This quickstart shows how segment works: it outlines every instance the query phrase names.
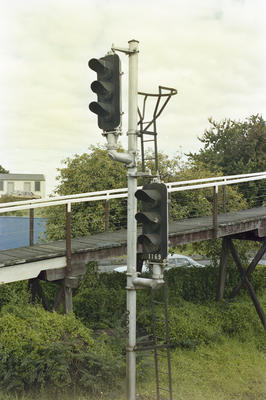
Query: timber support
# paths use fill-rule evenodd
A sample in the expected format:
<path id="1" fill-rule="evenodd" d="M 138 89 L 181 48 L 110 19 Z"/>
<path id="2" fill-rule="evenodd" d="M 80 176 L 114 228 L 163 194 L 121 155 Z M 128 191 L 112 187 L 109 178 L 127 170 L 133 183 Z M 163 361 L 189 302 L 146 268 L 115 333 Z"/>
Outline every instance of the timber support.
<path id="1" fill-rule="evenodd" d="M 265 330 L 266 328 L 266 324 L 265 315 L 261 306 L 260 305 L 255 292 L 249 280 L 250 275 L 254 271 L 256 266 L 264 253 L 266 249 L 266 243 L 263 245 L 251 263 L 246 271 L 242 265 L 240 258 L 238 254 L 231 238 L 229 240 L 229 247 L 234 260 L 239 271 L 241 277 L 241 281 L 238 285 L 233 291 L 230 296 L 230 300 L 237 294 L 242 286 L 245 286 L 252 300 L 259 317 Z"/>
<path id="2" fill-rule="evenodd" d="M 220 260 L 218 284 L 216 296 L 216 301 L 219 301 L 223 299 L 224 293 L 225 284 L 226 276 L 226 269 L 228 260 L 229 248 L 229 241 L 227 237 L 222 238 L 222 251 Z"/>

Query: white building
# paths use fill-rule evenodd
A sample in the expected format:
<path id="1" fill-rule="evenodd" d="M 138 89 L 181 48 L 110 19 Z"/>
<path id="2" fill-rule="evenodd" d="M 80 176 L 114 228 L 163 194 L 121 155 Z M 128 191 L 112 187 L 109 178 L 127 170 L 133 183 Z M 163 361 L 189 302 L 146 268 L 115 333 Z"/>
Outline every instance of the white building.
<path id="1" fill-rule="evenodd" d="M 45 197 L 45 179 L 44 175 L 40 174 L 0 174 L 0 196 L 7 195 L 7 194 L 12 196 L 21 197 L 28 198 L 26 197 L 33 198 L 38 198 Z"/>

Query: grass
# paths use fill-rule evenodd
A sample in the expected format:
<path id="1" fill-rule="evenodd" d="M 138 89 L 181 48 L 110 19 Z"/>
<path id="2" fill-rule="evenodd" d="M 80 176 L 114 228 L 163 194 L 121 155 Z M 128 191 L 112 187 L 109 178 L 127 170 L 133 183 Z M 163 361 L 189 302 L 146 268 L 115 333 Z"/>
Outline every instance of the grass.
<path id="1" fill-rule="evenodd" d="M 254 341 L 246 342 L 241 342 L 236 339 L 221 337 L 220 342 L 208 346 L 204 345 L 200 346 L 195 350 L 181 349 L 172 350 L 171 357 L 172 373 L 173 395 L 173 399 L 178 400 L 265 400 L 266 386 L 266 358 L 264 353 L 258 350 Z M 149 372 L 145 380 L 137 385 L 137 400 L 151 400 L 156 399 L 156 387 L 152 372 Z M 103 393 L 95 397 L 91 395 L 75 396 L 59 396 L 58 400 L 126 400 L 125 390 L 121 394 L 110 393 L 112 394 Z M 35 400 L 36 396 L 25 395 L 21 397 L 6 395 L 0 393 L 0 400 Z M 38 395 L 38 400 L 47 400 L 51 398 L 56 399 L 54 396 L 48 396 L 44 394 L 42 396 Z M 166 372 L 166 364 L 163 360 L 159 368 Z M 168 382 L 163 382 L 161 386 L 166 387 Z"/>
<path id="2" fill-rule="evenodd" d="M 266 359 L 265 354 L 256 349 L 256 343 L 248 342 L 242 343 L 235 339 L 230 339 L 223 337 L 220 342 L 209 346 L 203 345 L 199 347 L 196 351 L 191 350 L 177 349 L 172 352 L 171 358 L 172 370 L 173 398 L 177 400 L 242 400 L 265 400 L 266 388 Z M 156 398 L 154 389 L 155 385 L 150 383 L 143 386 L 141 390 L 144 399 L 150 400 Z M 155 394 L 151 396 L 152 391 Z"/>

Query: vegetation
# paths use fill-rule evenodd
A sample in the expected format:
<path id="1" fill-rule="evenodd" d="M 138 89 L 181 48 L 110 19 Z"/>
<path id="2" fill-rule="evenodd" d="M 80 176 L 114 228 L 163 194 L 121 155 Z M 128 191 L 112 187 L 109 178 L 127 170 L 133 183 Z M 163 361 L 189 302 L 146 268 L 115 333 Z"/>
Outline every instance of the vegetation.
<path id="1" fill-rule="evenodd" d="M 98 148 L 91 146 L 89 152 L 64 161 L 65 166 L 59 170 L 58 183 L 56 193 L 62 195 L 80 193 L 110 189 L 126 187 L 126 169 L 122 164 L 111 161 L 105 148 Z M 175 219 L 186 218 L 203 215 L 208 215 L 212 214 L 213 194 L 212 188 L 192 191 L 179 192 L 171 195 L 170 218 Z M 82 236 L 104 231 L 105 227 L 105 201 L 79 203 L 72 206 L 72 220 L 71 229 L 72 237 Z M 172 160 L 165 154 L 159 153 L 159 168 L 162 179 L 169 182 L 187 180 L 197 178 L 209 177 L 217 175 L 200 162 L 192 164 L 183 162 L 180 155 L 176 155 Z M 55 240 L 64 238 L 65 232 L 65 208 L 61 206 L 48 208 L 44 213 L 48 218 L 47 238 Z M 109 200 L 109 229 L 113 230 L 126 227 L 127 215 L 126 200 L 120 199 Z M 243 196 L 238 192 L 237 188 L 229 187 L 227 193 L 227 209 L 234 211 L 246 207 L 247 203 Z M 219 209 L 222 210 L 222 193 L 219 193 Z M 151 161 L 148 167 L 153 168 Z"/>
<path id="2" fill-rule="evenodd" d="M 262 172 L 266 170 L 266 126 L 262 116 L 254 115 L 243 121 L 233 121 L 229 119 L 219 122 L 209 119 L 211 125 L 199 139 L 204 145 L 198 153 L 188 153 L 189 160 L 193 163 L 201 163 L 215 173 L 220 172 L 224 175 L 230 175 L 247 173 Z M 258 182 L 243 185 L 240 190 L 245 196 L 251 205 L 260 205 L 265 199 L 265 190 L 263 189 L 264 183 Z"/>
<path id="3" fill-rule="evenodd" d="M 221 171 L 223 175 L 228 175 L 257 172 L 261 172 L 266 170 L 266 126 L 262 116 L 254 115 L 242 122 L 226 119 L 221 122 L 217 122 L 212 119 L 209 120 L 211 126 L 199 139 L 204 146 L 198 153 L 190 153 L 189 156 L 193 162 L 200 162 L 209 168 L 214 172 Z"/>
<path id="4" fill-rule="evenodd" d="M 125 284 L 126 278 L 124 274 L 98 274 L 93 264 L 88 266 L 85 278 L 80 287 L 74 293 L 74 307 L 75 315 L 61 315 L 57 313 L 44 311 L 38 304 L 28 305 L 28 293 L 26 283 L 14 283 L 0 287 L 0 300 L 2 307 L 0 315 L 0 399 L 11 400 L 19 399 L 31 400 L 38 398 L 46 400 L 50 397 L 64 399 L 121 399 L 125 397 L 125 362 L 126 318 L 125 307 L 126 297 Z M 266 343 L 263 329 L 250 299 L 243 289 L 237 301 L 215 303 L 216 267 L 169 270 L 166 274 L 168 292 L 170 337 L 172 347 L 171 354 L 173 374 L 173 388 L 177 398 L 201 400 L 205 397 L 220 400 L 231 398 L 246 398 L 263 399 L 264 385 Z M 141 355 L 137 361 L 139 398 L 152 400 L 155 388 L 151 353 L 148 358 Z M 148 290 L 138 291 L 138 337 L 151 333 L 151 308 Z M 266 267 L 261 267 L 254 273 L 252 281 L 261 302 L 265 306 L 265 282 L 262 278 Z M 157 330 L 159 336 L 164 336 L 163 310 L 159 307 L 156 312 L 158 317 Z M 237 274 L 231 271 L 226 289 L 230 291 L 237 281 Z M 162 293 L 159 289 L 155 294 L 156 300 L 161 300 Z M 166 370 L 167 366 L 162 358 L 159 369 Z M 52 297 L 53 293 L 48 290 L 46 294 Z"/>
<path id="5" fill-rule="evenodd" d="M 107 346 L 103 338 L 97 339 L 92 337 L 92 332 L 76 319 L 74 315 L 62 315 L 44 311 L 41 306 L 6 306 L 2 311 L 0 317 L 0 346 L 1 350 L 0 367 L 0 382 L 2 390 L 8 392 L 23 393 L 28 391 L 32 393 L 49 392 L 56 396 L 60 395 L 80 392 L 95 393 L 112 388 L 114 391 L 118 386 L 118 377 L 123 375 L 121 355 L 115 355 L 111 346 Z"/>
<path id="6" fill-rule="evenodd" d="M 0 173 L 3 174 L 9 173 L 9 171 L 4 168 L 0 165 Z"/>
<path id="7" fill-rule="evenodd" d="M 107 150 L 103 148 L 91 146 L 88 153 L 80 155 L 75 155 L 73 159 L 68 158 L 64 162 L 64 167 L 58 170 L 60 175 L 57 178 L 59 182 L 55 192 L 60 195 L 84 193 L 109 189 L 114 189 L 126 187 L 126 169 L 123 164 L 114 162 L 108 157 Z M 72 206 L 72 224 L 71 228 L 73 237 L 104 231 L 104 216 L 105 202 L 96 201 L 98 202 L 80 203 Z M 65 207 L 51 207 L 45 211 L 45 216 L 49 217 L 47 236 L 51 239 L 59 239 L 64 237 L 65 232 L 64 228 L 65 224 Z M 110 219 L 109 221 L 110 229 L 114 229 L 121 226 L 126 226 L 126 200 L 112 200 L 109 205 L 109 211 Z"/>
<path id="8" fill-rule="evenodd" d="M 79 288 L 73 291 L 74 314 L 68 315 L 44 311 L 38 302 L 29 306 L 29 294 L 26 281 L 0 286 L 0 400 L 47 400 L 51 398 L 85 400 L 114 399 L 125 399 L 125 348 L 127 324 L 126 303 L 126 276 L 122 274 L 98 274 L 96 264 L 90 264 Z M 199 400 L 206 399 L 221 400 L 236 399 L 263 400 L 265 396 L 265 361 L 266 345 L 264 332 L 252 303 L 245 290 L 241 290 L 237 299 L 231 302 L 225 300 L 217 304 L 215 300 L 218 273 L 217 262 L 210 267 L 170 270 L 165 274 L 168 296 L 174 397 L 184 400 Z M 179 181 L 213 176 L 265 170 L 265 125 L 262 117 L 253 116 L 244 122 L 226 120 L 220 123 L 210 120 L 211 127 L 200 140 L 205 145 L 198 154 L 189 153 L 189 162 L 183 162 L 179 154 L 172 159 L 164 154 L 159 154 L 160 174 L 165 181 Z M 91 147 L 88 153 L 65 160 L 63 168 L 59 169 L 58 185 L 55 193 L 61 195 L 126 187 L 126 169 L 122 164 L 111 161 L 104 148 Z M 185 218 L 212 213 L 212 191 L 199 190 L 171 195 L 171 219 Z M 73 205 L 72 222 L 72 236 L 90 234 L 104 230 L 104 202 Z M 240 189 L 229 187 L 227 194 L 227 209 L 236 210 L 251 205 L 260 204 L 264 194 L 262 186 L 251 184 Z M 155 397 L 152 358 L 141 355 L 137 358 L 138 398 L 142 400 L 150 400 Z M 148 290 L 138 291 L 137 312 L 138 336 L 149 335 L 152 331 L 150 298 Z M 56 239 L 64 237 L 65 211 L 61 206 L 49 210 L 48 238 Z M 126 226 L 126 201 L 112 200 L 110 204 L 110 230 Z M 266 303 L 265 292 L 265 267 L 260 266 L 252 275 L 252 284 L 264 308 Z M 199 244 L 190 245 L 191 252 L 195 249 L 215 261 L 220 253 L 220 241 L 206 241 Z M 229 258 L 225 294 L 226 298 L 238 281 L 238 273 Z M 164 336 L 163 310 L 160 305 L 157 309 L 158 320 L 156 326 L 159 335 Z M 53 284 L 44 283 L 43 288 L 51 306 L 54 300 L 55 288 Z M 237 247 L 243 257 L 247 249 L 247 245 Z M 154 292 L 156 300 L 162 300 L 162 294 L 160 290 Z M 167 370 L 166 361 L 160 360 L 160 369 Z M 188 246 L 182 246 L 181 251 L 188 251 Z M 219 197 L 219 210 L 223 203 Z"/>

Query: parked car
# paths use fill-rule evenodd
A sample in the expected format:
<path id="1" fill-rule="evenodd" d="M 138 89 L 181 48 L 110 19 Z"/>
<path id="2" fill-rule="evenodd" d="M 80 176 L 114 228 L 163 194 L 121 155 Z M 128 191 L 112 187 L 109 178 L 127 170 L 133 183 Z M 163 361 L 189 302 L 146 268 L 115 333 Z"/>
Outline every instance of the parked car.
<path id="1" fill-rule="evenodd" d="M 197 262 L 190 257 L 183 255 L 178 254 L 168 255 L 168 264 L 166 268 L 165 266 L 165 270 L 168 270 L 172 268 L 179 267 L 203 267 L 205 266 Z M 127 267 L 128 266 L 125 265 L 114 268 L 114 271 L 121 273 L 125 272 L 127 271 Z M 142 273 L 148 272 L 148 267 L 146 262 L 144 260 L 142 268 Z"/>

